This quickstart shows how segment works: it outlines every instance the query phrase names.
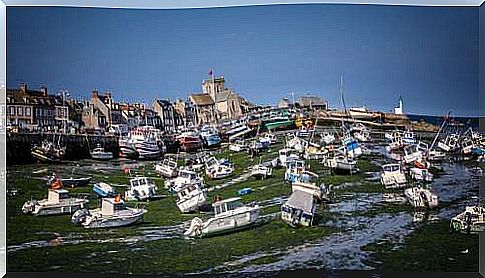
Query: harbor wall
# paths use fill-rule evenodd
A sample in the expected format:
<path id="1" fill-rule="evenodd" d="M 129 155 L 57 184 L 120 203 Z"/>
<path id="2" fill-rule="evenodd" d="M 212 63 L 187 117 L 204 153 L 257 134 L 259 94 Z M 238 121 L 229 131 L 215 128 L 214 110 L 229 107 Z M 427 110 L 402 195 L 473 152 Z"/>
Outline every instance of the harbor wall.
<path id="1" fill-rule="evenodd" d="M 31 149 L 33 145 L 40 145 L 43 140 L 54 141 L 56 142 L 60 141 L 61 145 L 66 146 L 66 151 L 65 160 L 76 160 L 90 157 L 89 149 L 95 148 L 97 144 L 101 144 L 106 150 L 114 153 L 115 157 L 119 155 L 118 136 L 79 135 L 64 135 L 48 133 L 50 134 L 32 133 L 9 133 L 7 136 L 6 155 L 7 165 L 33 163 L 35 161 L 31 155 Z"/>

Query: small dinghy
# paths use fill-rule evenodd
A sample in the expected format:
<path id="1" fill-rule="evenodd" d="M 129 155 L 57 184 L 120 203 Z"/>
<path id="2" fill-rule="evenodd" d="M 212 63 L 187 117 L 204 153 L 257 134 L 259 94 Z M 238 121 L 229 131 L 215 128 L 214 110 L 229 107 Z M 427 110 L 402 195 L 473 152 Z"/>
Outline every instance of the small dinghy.
<path id="1" fill-rule="evenodd" d="M 387 164 L 382 166 L 381 176 L 380 180 L 385 189 L 394 189 L 403 188 L 406 186 L 407 182 L 406 177 L 399 164 Z"/>
<path id="2" fill-rule="evenodd" d="M 195 217 L 191 222 L 189 229 L 185 231 L 184 235 L 191 237 L 200 237 L 236 231 L 250 226 L 256 223 L 260 213 L 260 209 L 258 205 L 244 205 L 239 197 L 229 199 L 216 202 L 213 205 L 215 216 L 204 222 L 201 218 Z"/>
<path id="3" fill-rule="evenodd" d="M 485 231 L 485 207 L 481 206 L 467 206 L 464 212 L 461 213 L 451 219 L 450 226 L 453 230 L 463 233 L 472 234 L 476 234 Z"/>
<path id="4" fill-rule="evenodd" d="M 116 193 L 112 186 L 108 184 L 103 182 L 100 182 L 93 185 L 93 191 L 98 195 L 101 197 L 111 197 L 115 196 Z"/>
<path id="5" fill-rule="evenodd" d="M 105 228 L 118 227 L 130 225 L 142 219 L 147 210 L 145 209 L 133 208 L 127 207 L 124 201 L 118 196 L 114 198 L 103 198 L 102 201 L 101 207 L 93 210 L 82 209 L 75 212 L 70 221 L 75 224 L 80 224 L 86 228 Z"/>
<path id="6" fill-rule="evenodd" d="M 427 208 L 432 209 L 438 206 L 438 196 L 430 191 L 430 190 L 418 187 L 411 187 L 413 188 L 408 188 L 404 190 L 404 194 L 411 205 L 416 208 Z"/>
<path id="7" fill-rule="evenodd" d="M 80 198 L 73 198 L 69 196 L 69 192 L 67 190 L 59 188 L 51 188 L 48 192 L 48 198 L 39 201 L 35 200 L 31 200 L 26 202 L 22 207 L 22 212 L 25 214 L 32 214 L 37 216 L 46 215 L 53 215 L 70 214 L 79 209 L 84 208 L 84 205 L 90 201 Z"/>

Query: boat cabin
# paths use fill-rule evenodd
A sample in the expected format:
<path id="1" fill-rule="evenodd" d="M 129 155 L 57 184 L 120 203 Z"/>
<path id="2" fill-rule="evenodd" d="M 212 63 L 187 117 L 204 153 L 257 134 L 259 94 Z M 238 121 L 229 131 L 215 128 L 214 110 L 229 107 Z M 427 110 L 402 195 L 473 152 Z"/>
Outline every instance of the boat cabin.
<path id="1" fill-rule="evenodd" d="M 243 206 L 244 205 L 240 197 L 233 197 L 235 198 L 231 198 L 213 203 L 213 205 L 214 211 L 216 216 L 225 212 L 230 211 Z"/>
<path id="2" fill-rule="evenodd" d="M 315 212 L 317 207 L 317 203 L 313 195 L 305 191 L 295 190 L 291 195 L 286 203 L 281 206 L 281 214 L 282 220 L 286 222 L 295 227 L 300 225 L 305 226 L 309 226 L 313 225 Z"/>
<path id="3" fill-rule="evenodd" d="M 317 180 L 319 177 L 319 175 L 309 171 L 304 171 L 296 178 L 295 182 L 301 183 L 314 184 L 315 184 Z"/>
<path id="4" fill-rule="evenodd" d="M 181 189 L 177 191 L 177 193 L 179 200 L 182 199 L 184 199 L 191 195 L 193 191 L 202 191 L 202 187 L 200 183 L 197 183 L 193 184 L 188 184 L 184 185 Z"/>
<path id="5" fill-rule="evenodd" d="M 144 177 L 137 177 L 130 180 L 130 184 L 132 188 L 146 185 L 153 186 L 155 186 L 155 183 L 151 179 Z"/>
<path id="6" fill-rule="evenodd" d="M 196 172 L 192 171 L 184 170 L 179 170 L 179 174 L 178 177 L 189 180 L 194 180 L 198 177 L 197 176 Z"/>
<path id="7" fill-rule="evenodd" d="M 171 168 L 173 169 L 177 167 L 177 165 L 176 161 L 175 161 L 168 159 L 164 159 L 161 164 L 166 167 Z"/>
<path id="8" fill-rule="evenodd" d="M 63 200 L 71 198 L 69 197 L 69 193 L 67 190 L 63 189 L 49 189 L 48 195 L 48 199 L 49 203 L 58 203 Z"/>
<path id="9" fill-rule="evenodd" d="M 217 165 L 219 165 L 219 161 L 214 157 L 212 157 L 208 158 L 205 162 L 205 164 L 207 168 L 211 168 Z"/>
<path id="10" fill-rule="evenodd" d="M 387 165 L 383 165 L 382 168 L 383 172 L 401 172 L 401 168 L 399 164 L 385 164 Z"/>
<path id="11" fill-rule="evenodd" d="M 120 198 L 103 198 L 101 208 L 101 213 L 104 215 L 112 215 L 117 211 L 123 210 L 127 207 L 126 206 L 125 202 Z"/>

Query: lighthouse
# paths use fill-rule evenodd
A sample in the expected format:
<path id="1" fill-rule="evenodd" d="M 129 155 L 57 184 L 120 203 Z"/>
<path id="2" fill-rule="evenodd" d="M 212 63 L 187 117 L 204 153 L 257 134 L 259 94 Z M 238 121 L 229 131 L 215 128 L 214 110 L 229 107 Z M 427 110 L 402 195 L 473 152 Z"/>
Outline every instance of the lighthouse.
<path id="1" fill-rule="evenodd" d="M 398 106 L 394 108 L 394 112 L 395 114 L 399 114 L 399 115 L 403 114 L 403 100 L 401 95 L 398 100 Z"/>

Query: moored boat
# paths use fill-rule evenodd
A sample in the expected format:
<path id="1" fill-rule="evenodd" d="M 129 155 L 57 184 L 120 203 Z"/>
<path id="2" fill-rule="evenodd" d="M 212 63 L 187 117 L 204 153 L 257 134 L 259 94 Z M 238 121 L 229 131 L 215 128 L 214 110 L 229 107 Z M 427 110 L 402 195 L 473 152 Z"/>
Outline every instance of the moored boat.
<path id="1" fill-rule="evenodd" d="M 82 209 L 75 212 L 70 221 L 75 224 L 80 224 L 86 228 L 105 228 L 118 227 L 130 225 L 135 223 L 142 219 L 147 210 L 143 209 L 127 207 L 124 201 L 118 196 L 114 198 L 103 198 L 102 201 L 101 207 L 93 210 Z"/>
<path id="2" fill-rule="evenodd" d="M 224 233 L 246 228 L 256 223 L 260 213 L 260 209 L 258 205 L 244 205 L 239 197 L 236 197 L 216 202 L 212 205 L 214 209 L 215 215 L 206 221 L 196 217 L 192 220 L 189 229 L 185 231 L 184 235 L 191 237 L 199 237 Z"/>
<path id="3" fill-rule="evenodd" d="M 481 206 L 466 206 L 465 211 L 457 215 L 451 219 L 450 226 L 453 230 L 464 233 L 473 234 L 479 233 L 485 231 L 485 207 Z"/>
<path id="4" fill-rule="evenodd" d="M 69 192 L 67 190 L 59 188 L 60 189 L 55 189 L 51 188 L 48 192 L 48 198 L 39 201 L 35 200 L 31 200 L 24 203 L 22 207 L 22 212 L 25 214 L 32 214 L 37 216 L 46 215 L 51 215 L 70 214 L 79 209 L 84 207 L 84 205 L 90 201 L 80 198 L 73 198 L 69 196 Z"/>

